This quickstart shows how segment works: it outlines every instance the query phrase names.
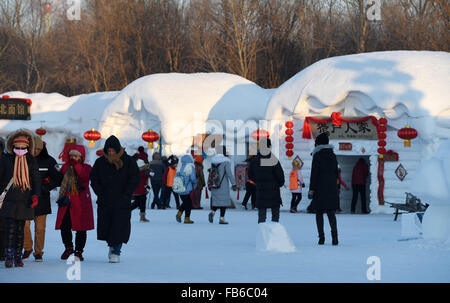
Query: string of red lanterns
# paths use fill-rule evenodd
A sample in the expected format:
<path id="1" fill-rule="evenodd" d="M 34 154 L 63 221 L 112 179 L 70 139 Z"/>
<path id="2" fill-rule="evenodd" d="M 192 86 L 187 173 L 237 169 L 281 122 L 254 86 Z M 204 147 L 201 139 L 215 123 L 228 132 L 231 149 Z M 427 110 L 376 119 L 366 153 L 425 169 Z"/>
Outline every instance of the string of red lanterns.
<path id="1" fill-rule="evenodd" d="M 287 129 L 286 129 L 285 133 L 286 135 L 285 140 L 287 143 L 285 147 L 286 147 L 286 155 L 290 161 L 294 153 L 293 152 L 294 145 L 293 143 L 294 139 L 292 135 L 294 134 L 293 127 L 294 125 L 292 121 L 287 121 L 285 125 Z"/>
<path id="2" fill-rule="evenodd" d="M 386 128 L 387 120 L 387 119 L 383 117 L 378 120 L 378 124 L 379 124 L 377 128 L 378 135 L 378 139 L 379 139 L 378 143 L 379 149 L 378 147 L 379 158 L 381 158 L 382 159 L 386 153 L 386 148 L 385 150 L 386 142 L 385 140 L 387 136 L 385 132 L 387 131 L 387 126 Z"/>

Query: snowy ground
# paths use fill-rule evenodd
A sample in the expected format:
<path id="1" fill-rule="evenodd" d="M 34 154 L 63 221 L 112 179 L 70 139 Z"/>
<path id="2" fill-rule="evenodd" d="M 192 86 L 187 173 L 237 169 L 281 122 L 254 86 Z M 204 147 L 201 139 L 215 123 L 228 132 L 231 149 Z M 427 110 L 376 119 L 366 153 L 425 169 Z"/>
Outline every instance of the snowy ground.
<path id="1" fill-rule="evenodd" d="M 393 215 L 360 215 L 338 214 L 339 246 L 331 246 L 328 223 L 325 217 L 326 243 L 323 247 L 317 245 L 316 229 L 314 215 L 303 213 L 295 215 L 282 210 L 280 223 L 284 225 L 298 250 L 293 253 L 278 253 L 257 251 L 256 244 L 258 229 L 256 210 L 229 209 L 226 217 L 230 225 L 218 225 L 217 212 L 214 224 L 210 224 L 207 219 L 208 210 L 193 210 L 191 217 L 195 222 L 192 226 L 175 222 L 175 209 L 164 210 L 146 210 L 150 223 L 140 223 L 137 209 L 132 214 L 132 233 L 130 242 L 122 248 L 121 264 L 108 264 L 106 242 L 96 240 L 96 231 L 89 231 L 85 254 L 85 261 L 80 263 L 81 274 L 79 282 L 285 282 L 374 282 L 368 280 L 366 274 L 371 264 L 367 264 L 367 259 L 372 256 L 380 257 L 381 264 L 381 282 L 450 282 L 450 245 L 432 243 L 421 240 L 400 241 L 401 221 L 393 222 Z M 7 269 L 0 265 L 0 282 L 70 282 L 65 275 L 71 266 L 60 260 L 63 247 L 59 231 L 54 230 L 56 215 L 52 214 L 48 218 L 44 263 L 35 263 L 33 257 L 26 261 L 24 268 Z M 57 212 L 54 204 L 53 213 Z"/>

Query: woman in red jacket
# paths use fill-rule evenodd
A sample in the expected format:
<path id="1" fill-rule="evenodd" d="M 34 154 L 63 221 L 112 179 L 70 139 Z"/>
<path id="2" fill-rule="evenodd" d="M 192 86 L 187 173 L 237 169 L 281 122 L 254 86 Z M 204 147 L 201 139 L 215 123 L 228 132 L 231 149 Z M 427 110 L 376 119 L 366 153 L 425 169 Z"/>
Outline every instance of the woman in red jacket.
<path id="1" fill-rule="evenodd" d="M 61 184 L 58 202 L 58 211 L 55 229 L 60 229 L 62 239 L 65 249 L 60 259 L 67 260 L 71 254 L 75 252 L 75 255 L 80 261 L 84 260 L 82 253 L 84 249 L 87 237 L 87 230 L 94 230 L 94 223 L 92 203 L 89 187 L 90 174 L 92 167 L 88 164 L 84 164 L 85 154 L 84 146 L 78 145 L 74 145 L 69 152 L 69 162 L 63 165 L 61 172 L 64 176 Z M 72 230 L 76 231 L 75 244 L 75 251 L 72 240 Z"/>

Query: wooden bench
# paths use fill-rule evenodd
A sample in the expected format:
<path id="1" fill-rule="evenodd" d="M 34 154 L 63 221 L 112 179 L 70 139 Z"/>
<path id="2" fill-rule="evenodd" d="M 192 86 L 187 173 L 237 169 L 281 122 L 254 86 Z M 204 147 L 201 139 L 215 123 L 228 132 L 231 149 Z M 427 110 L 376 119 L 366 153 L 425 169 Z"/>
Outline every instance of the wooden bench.
<path id="1" fill-rule="evenodd" d="M 412 194 L 407 192 L 405 192 L 406 196 L 405 203 L 395 203 L 385 202 L 389 204 L 391 208 L 395 208 L 395 214 L 394 221 L 396 221 L 400 212 L 400 211 L 409 212 L 424 212 L 427 208 L 429 205 L 425 203 L 425 204 L 421 202 L 421 200 Z"/>

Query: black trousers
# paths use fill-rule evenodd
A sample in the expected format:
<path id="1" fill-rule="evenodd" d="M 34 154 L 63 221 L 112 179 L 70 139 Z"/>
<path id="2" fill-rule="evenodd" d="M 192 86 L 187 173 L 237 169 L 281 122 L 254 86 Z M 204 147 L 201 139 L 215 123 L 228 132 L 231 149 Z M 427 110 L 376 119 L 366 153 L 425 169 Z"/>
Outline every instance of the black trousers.
<path id="1" fill-rule="evenodd" d="M 174 196 L 177 208 L 179 208 L 180 205 L 179 196 L 177 193 L 173 192 L 172 187 L 163 186 L 162 193 L 162 198 L 163 202 L 161 203 L 167 207 L 171 206 L 170 205 L 170 196 L 172 192 Z"/>
<path id="2" fill-rule="evenodd" d="M 212 207 L 212 209 L 214 212 L 218 210 L 219 208 L 220 210 L 220 216 L 223 217 L 225 216 L 226 211 L 226 207 Z"/>
<path id="3" fill-rule="evenodd" d="M 352 198 L 351 211 L 354 212 L 355 212 L 356 205 L 358 200 L 358 194 L 360 194 L 361 198 L 361 204 L 362 202 L 361 208 L 362 206 L 362 212 L 367 212 L 366 201 L 366 186 L 364 185 L 352 184 L 353 195 Z"/>
<path id="4" fill-rule="evenodd" d="M 141 212 L 145 212 L 146 208 L 146 195 L 136 195 L 135 197 L 134 195 L 134 200 L 131 205 L 131 209 L 133 210 L 139 207 L 140 211 Z"/>
<path id="5" fill-rule="evenodd" d="M 251 203 L 252 209 L 255 208 L 256 204 L 256 196 L 255 191 L 256 189 L 254 185 L 250 184 L 246 184 L 246 193 L 244 197 L 242 205 L 243 204 L 245 207 L 247 204 L 249 199 L 251 199 Z"/>
<path id="6" fill-rule="evenodd" d="M 4 218 L 0 218 L 0 257 L 4 257 L 5 255 L 5 245 L 6 243 L 5 238 L 6 232 L 5 227 L 5 223 Z"/>
<path id="7" fill-rule="evenodd" d="M 182 202 L 181 206 L 179 207 L 179 211 L 183 212 L 184 210 L 185 212 L 185 217 L 190 217 L 192 206 L 192 201 L 190 196 L 189 194 L 187 195 L 180 195 Z"/>
<path id="8" fill-rule="evenodd" d="M 70 210 L 68 209 L 67 209 L 64 217 L 60 227 L 62 240 L 65 247 L 66 248 L 73 248 L 72 227 L 70 214 Z M 75 242 L 75 250 L 78 251 L 83 251 L 86 243 L 87 237 L 87 231 L 76 231 Z"/>
<path id="9" fill-rule="evenodd" d="M 4 218 L 4 236 L 5 234 L 4 241 L 4 248 L 6 249 L 10 248 L 11 249 L 15 249 L 16 253 L 22 253 L 24 240 L 24 232 L 25 220 L 16 220 L 12 218 Z"/>
<path id="10" fill-rule="evenodd" d="M 292 193 L 292 196 L 290 209 L 294 209 L 296 210 L 302 198 L 302 194 L 300 193 Z"/>
<path id="11" fill-rule="evenodd" d="M 151 184 L 153 193 L 154 195 L 152 203 L 152 208 L 155 204 L 158 208 L 162 208 L 164 206 L 160 198 L 160 192 L 162 187 L 162 183 L 156 182 L 152 182 Z"/>
<path id="12" fill-rule="evenodd" d="M 258 223 L 262 223 L 266 221 L 267 209 L 268 208 L 258 208 Z M 272 216 L 272 222 L 279 222 L 280 210 L 280 206 L 276 206 L 278 207 L 273 207 L 271 208 Z"/>
<path id="13" fill-rule="evenodd" d="M 316 223 L 319 236 L 320 237 L 324 237 L 324 223 L 323 214 L 325 213 L 327 214 L 331 230 L 331 234 L 333 235 L 337 235 L 337 222 L 334 210 L 329 210 L 327 211 L 317 211 L 316 214 Z"/>

